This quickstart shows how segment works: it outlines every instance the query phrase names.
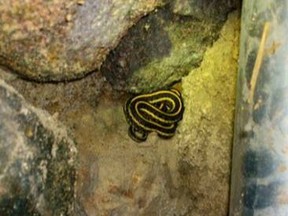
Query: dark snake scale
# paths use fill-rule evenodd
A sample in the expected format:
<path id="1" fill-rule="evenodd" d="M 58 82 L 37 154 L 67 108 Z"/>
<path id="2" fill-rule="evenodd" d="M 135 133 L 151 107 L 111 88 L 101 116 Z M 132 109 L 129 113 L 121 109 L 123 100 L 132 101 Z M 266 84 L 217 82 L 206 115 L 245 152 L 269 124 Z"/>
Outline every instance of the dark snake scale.
<path id="1" fill-rule="evenodd" d="M 134 140 L 138 142 L 142 142 L 146 140 L 150 132 L 156 132 L 159 137 L 167 139 L 172 137 L 175 133 L 178 123 L 182 118 L 184 110 L 183 102 L 181 95 L 179 91 L 175 89 L 169 90 L 161 90 L 147 94 L 138 95 L 130 98 L 126 101 L 124 108 L 124 112 L 127 120 L 130 126 L 128 132 L 129 136 Z"/>

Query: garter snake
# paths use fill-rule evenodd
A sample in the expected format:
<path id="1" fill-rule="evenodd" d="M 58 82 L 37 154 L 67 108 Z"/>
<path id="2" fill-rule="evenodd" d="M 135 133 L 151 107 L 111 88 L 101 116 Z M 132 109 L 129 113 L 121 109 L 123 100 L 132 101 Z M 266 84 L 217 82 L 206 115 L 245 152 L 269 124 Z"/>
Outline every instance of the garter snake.
<path id="1" fill-rule="evenodd" d="M 175 133 L 176 128 L 178 123 L 182 118 L 184 110 L 182 99 L 180 92 L 175 89 L 170 90 L 161 90 L 154 92 L 146 94 L 139 95 L 129 98 L 126 102 L 124 106 L 124 111 L 127 121 L 130 125 L 128 132 L 129 136 L 134 140 L 138 142 L 141 142 L 146 140 L 149 133 L 152 132 L 156 132 L 160 138 L 171 138 Z"/>

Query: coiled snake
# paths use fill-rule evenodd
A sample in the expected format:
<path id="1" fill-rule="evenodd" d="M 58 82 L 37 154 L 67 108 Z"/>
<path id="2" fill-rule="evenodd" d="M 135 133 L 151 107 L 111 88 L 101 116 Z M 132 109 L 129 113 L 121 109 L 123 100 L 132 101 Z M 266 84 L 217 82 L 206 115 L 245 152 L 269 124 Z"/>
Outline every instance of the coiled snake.
<path id="1" fill-rule="evenodd" d="M 154 92 L 146 94 L 138 95 L 134 97 L 129 98 L 126 102 L 124 108 L 124 112 L 127 120 L 130 125 L 128 133 L 131 138 L 137 142 L 141 142 L 146 140 L 150 132 L 156 132 L 159 137 L 168 139 L 172 137 L 175 133 L 178 123 L 182 118 L 184 110 L 183 102 L 181 95 L 179 91 L 175 89 L 169 90 L 161 90 Z"/>

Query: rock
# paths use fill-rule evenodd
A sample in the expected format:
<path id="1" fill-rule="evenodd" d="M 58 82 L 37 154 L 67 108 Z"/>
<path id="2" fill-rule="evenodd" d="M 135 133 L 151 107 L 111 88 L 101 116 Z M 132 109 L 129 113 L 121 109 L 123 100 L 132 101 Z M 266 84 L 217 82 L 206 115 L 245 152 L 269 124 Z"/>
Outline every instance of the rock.
<path id="1" fill-rule="evenodd" d="M 194 16 L 180 16 L 173 13 L 169 7 L 159 9 L 143 18 L 134 26 L 129 31 L 116 48 L 110 52 L 107 58 L 100 69 L 106 78 L 112 84 L 115 89 L 129 91 L 134 93 L 147 92 L 167 87 L 176 82 L 186 75 L 193 69 L 199 67 L 204 55 L 206 48 L 210 46 L 217 37 L 225 19 L 214 19 L 210 18 L 201 10 L 202 17 L 196 20 Z M 227 17 L 227 12 L 233 8 L 228 3 L 215 12 L 218 17 Z"/>
<path id="2" fill-rule="evenodd" d="M 191 196 L 194 201 L 194 208 L 191 210 L 190 215 L 197 216 L 224 216 L 228 215 L 228 204 L 230 175 L 231 151 L 233 136 L 233 127 L 236 91 L 236 83 L 238 60 L 240 20 L 238 13 L 232 13 L 223 27 L 221 31 L 221 36 L 205 54 L 203 61 L 200 67 L 190 73 L 187 77 L 183 78 L 182 90 L 185 107 L 183 119 L 179 127 L 181 137 L 178 144 L 179 152 L 179 165 L 178 169 L 184 186 L 190 189 Z"/>
<path id="3" fill-rule="evenodd" d="M 96 69 L 100 66 L 108 52 L 115 47 L 128 28 L 134 24 L 141 17 L 151 11 L 157 6 L 162 5 L 161 0 L 149 1 L 139 1 L 113 0 L 109 1 L 93 0 L 84 0 L 80 1 L 68 0 L 58 0 L 46 1 L 42 0 L 30 1 L 4 0 L 0 4 L 0 64 L 10 68 L 15 72 L 26 78 L 41 81 L 53 81 L 68 80 L 82 77 L 86 74 Z"/>
<path id="4" fill-rule="evenodd" d="M 7 85 L 4 81 L 0 80 L 0 150 L 0 215 L 12 216 L 17 215 L 25 216 L 36 215 L 73 215 L 74 211 L 75 190 L 74 186 L 75 182 L 75 161 L 76 151 L 75 144 L 67 134 L 66 130 L 49 115 L 45 112 L 37 109 L 26 103 L 22 96 L 17 93 L 13 88 Z"/>
<path id="5" fill-rule="evenodd" d="M 174 13 L 181 15 L 187 16 L 191 16 L 197 19 L 204 20 L 208 18 L 208 19 L 219 20 L 225 20 L 227 15 L 227 12 L 231 11 L 231 9 L 239 8 L 240 6 L 240 1 L 238 0 L 219 0 L 215 1 L 207 0 L 175 0 L 172 5 L 172 9 Z"/>

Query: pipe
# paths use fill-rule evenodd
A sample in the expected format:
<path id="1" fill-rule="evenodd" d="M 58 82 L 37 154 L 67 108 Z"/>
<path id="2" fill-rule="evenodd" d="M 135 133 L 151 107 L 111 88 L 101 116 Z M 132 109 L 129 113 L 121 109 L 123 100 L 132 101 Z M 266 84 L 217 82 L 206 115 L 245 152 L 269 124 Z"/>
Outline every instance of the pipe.
<path id="1" fill-rule="evenodd" d="M 242 12 L 241 33 L 236 110 L 235 116 L 234 139 L 232 157 L 232 166 L 231 183 L 229 216 L 288 216 L 288 0 L 243 0 Z"/>

